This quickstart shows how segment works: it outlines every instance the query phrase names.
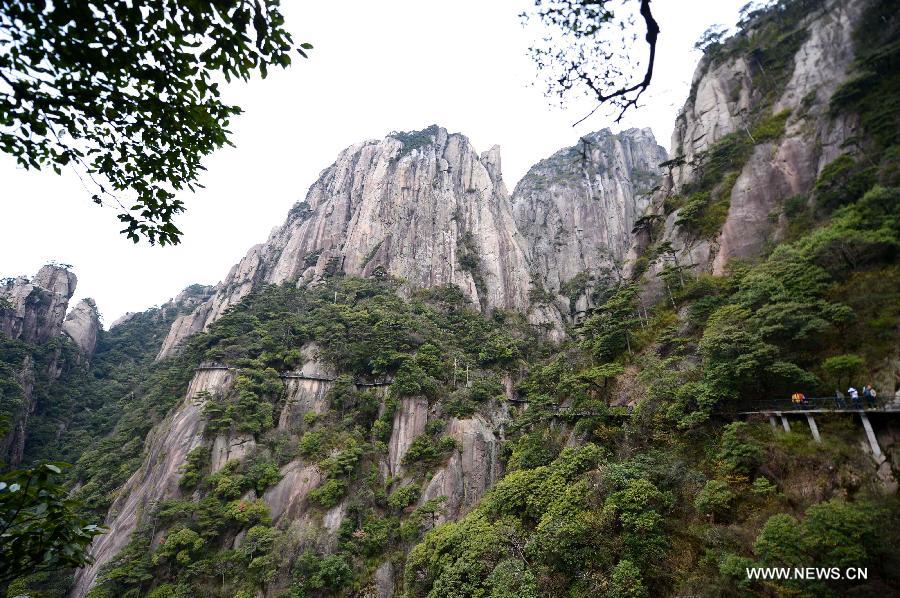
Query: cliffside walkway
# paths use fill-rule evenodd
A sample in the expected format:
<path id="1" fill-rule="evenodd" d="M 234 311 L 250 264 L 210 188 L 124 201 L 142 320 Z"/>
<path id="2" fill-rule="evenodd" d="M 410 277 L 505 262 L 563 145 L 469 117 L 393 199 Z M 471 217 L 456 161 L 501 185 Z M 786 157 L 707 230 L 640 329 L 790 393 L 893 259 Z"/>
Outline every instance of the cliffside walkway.
<path id="1" fill-rule="evenodd" d="M 822 442 L 814 415 L 826 416 L 836 414 L 845 414 L 858 415 L 865 431 L 866 436 L 875 458 L 880 461 L 884 458 L 869 416 L 892 417 L 900 414 L 900 400 L 893 397 L 888 400 L 877 399 L 874 404 L 861 396 L 855 404 L 850 398 L 832 396 L 808 398 L 802 403 L 794 403 L 790 398 L 755 401 L 745 404 L 737 410 L 737 415 L 748 416 L 758 415 L 767 416 L 774 431 L 779 428 L 776 418 L 780 418 L 781 426 L 785 432 L 791 432 L 791 427 L 788 416 L 804 416 L 815 442 Z"/>
<path id="2" fill-rule="evenodd" d="M 299 371 L 280 372 L 279 377 L 283 379 L 296 379 L 311 380 L 327 382 L 335 382 L 339 378 L 316 374 L 312 374 Z M 391 384 L 392 380 L 387 379 L 375 380 L 368 380 L 358 379 L 353 381 L 356 386 L 367 387 L 376 387 L 387 386 Z M 195 371 L 228 370 L 237 371 L 239 368 L 222 364 L 203 364 L 193 370 Z"/>

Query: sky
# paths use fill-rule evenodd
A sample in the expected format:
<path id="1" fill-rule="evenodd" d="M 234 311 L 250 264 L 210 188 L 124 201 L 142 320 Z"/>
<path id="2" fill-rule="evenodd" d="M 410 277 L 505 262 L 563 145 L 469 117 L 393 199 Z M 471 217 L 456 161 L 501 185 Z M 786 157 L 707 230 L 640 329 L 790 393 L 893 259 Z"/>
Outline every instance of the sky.
<path id="1" fill-rule="evenodd" d="M 206 159 L 202 190 L 181 196 L 188 210 L 175 221 L 184 234 L 181 245 L 162 247 L 133 243 L 120 234 L 114 210 L 97 207 L 74 173 L 24 171 L 8 156 L 0 153 L 0 189 L 4 202 L 0 226 L 0 276 L 32 275 L 48 260 L 71 264 L 79 280 L 74 301 L 93 296 L 107 326 L 123 313 L 158 306 L 192 283 L 216 284 L 253 244 L 261 243 L 342 149 L 361 140 L 382 138 L 392 131 L 421 129 L 435 123 L 468 136 L 479 152 L 500 145 L 504 179 L 510 191 L 532 164 L 563 147 L 574 145 L 581 135 L 604 128 L 651 127 L 659 144 L 668 149 L 675 116 L 686 98 L 699 54 L 692 45 L 711 24 L 733 25 L 745 0 L 658 0 L 651 5 L 661 26 L 654 79 L 640 109 L 630 112 L 618 126 L 601 113 L 572 128 L 593 106 L 585 100 L 561 107 L 544 96 L 544 86 L 527 51 L 536 32 L 523 27 L 518 15 L 534 3 L 528 0 L 405 0 L 321 2 L 283 1 L 284 14 L 296 41 L 314 44 L 309 60 L 296 60 L 292 68 L 226 87 L 225 100 L 241 105 L 245 113 L 232 121 L 234 148 L 224 148 Z"/>

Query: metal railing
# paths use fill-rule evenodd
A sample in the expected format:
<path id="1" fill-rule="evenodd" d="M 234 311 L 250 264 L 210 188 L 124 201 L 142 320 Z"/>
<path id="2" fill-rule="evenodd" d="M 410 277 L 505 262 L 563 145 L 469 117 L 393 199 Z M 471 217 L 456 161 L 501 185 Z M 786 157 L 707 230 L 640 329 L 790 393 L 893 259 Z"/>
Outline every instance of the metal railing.
<path id="1" fill-rule="evenodd" d="M 830 396 L 826 397 L 808 397 L 802 402 L 796 403 L 789 397 L 781 399 L 762 399 L 750 401 L 745 401 L 735 405 L 735 411 L 740 413 L 763 412 L 792 412 L 815 411 L 864 411 L 868 412 L 891 411 L 900 411 L 900 405 L 895 402 L 892 396 L 888 401 L 879 397 L 873 400 L 862 396 L 855 400 L 848 397 Z"/>

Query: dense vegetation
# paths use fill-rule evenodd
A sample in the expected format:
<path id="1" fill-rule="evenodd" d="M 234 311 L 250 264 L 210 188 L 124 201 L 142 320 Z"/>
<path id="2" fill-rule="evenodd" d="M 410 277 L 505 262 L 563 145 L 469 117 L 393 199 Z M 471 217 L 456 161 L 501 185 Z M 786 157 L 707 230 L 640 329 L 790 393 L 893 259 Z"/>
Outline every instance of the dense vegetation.
<path id="1" fill-rule="evenodd" d="M 182 498 L 160 503 L 105 573 L 94 595 L 251 595 L 260 589 L 281 589 L 294 595 L 328 595 L 365 589 L 375 568 L 386 559 L 403 569 L 404 589 L 411 596 L 608 594 L 615 596 L 789 591 L 795 582 L 782 586 L 745 580 L 747 565 L 819 563 L 868 566 L 870 592 L 896 585 L 896 562 L 889 550 L 899 530 L 878 523 L 897 519 L 900 505 L 881 488 L 848 420 L 823 421 L 821 446 L 802 433 L 774 434 L 767 424 L 725 423 L 736 406 L 764 395 L 782 396 L 796 388 L 824 392 L 841 383 L 848 341 L 857 353 L 848 368 L 876 373 L 898 338 L 877 323 L 895 320 L 900 290 L 897 257 L 900 222 L 900 190 L 875 186 L 860 198 L 835 210 L 820 228 L 778 248 L 758 264 L 736 263 L 725 278 L 684 273 L 672 289 L 678 312 L 665 300 L 643 315 L 637 308 L 638 287 L 629 282 L 608 290 L 604 302 L 582 323 L 573 341 L 550 351 L 515 314 L 479 315 L 454 288 L 435 289 L 401 300 L 390 281 L 334 278 L 317 290 L 273 286 L 248 298 L 190 344 L 180 360 L 226 363 L 238 369 L 233 391 L 207 400 L 208 434 L 248 433 L 258 441 L 251 455 L 211 472 L 209 445 L 191 452 L 181 474 Z M 461 522 L 439 525 L 443 501 L 419 499 L 430 476 L 458 448 L 446 432 L 447 417 L 489 413 L 503 397 L 498 375 L 528 368 L 517 389 L 530 407 L 515 414 L 502 452 L 507 474 Z M 324 477 L 309 496 L 311 513 L 322 515 L 343 502 L 347 511 L 333 541 L 317 526 L 298 531 L 273 522 L 261 494 L 281 479 L 281 467 L 292 462 L 317 465 Z M 340 375 L 329 389 L 325 413 L 308 412 L 294 428 L 276 427 L 285 392 L 278 372 L 299 368 L 310 342 Z M 405 453 L 405 478 L 393 481 L 380 471 L 398 399 L 424 395 L 440 412 Z M 839 581 L 794 587 L 797 591 L 842 592 Z M 358 386 L 354 381 L 381 380 L 392 380 L 385 389 Z M 622 394 L 638 401 L 633 412 L 615 405 Z M 869 292 L 851 296 L 847 291 L 864 280 Z"/>
<path id="2" fill-rule="evenodd" d="M 395 408 L 402 397 L 423 396 L 443 402 L 446 416 L 469 416 L 496 403 L 503 391 L 499 376 L 538 356 L 542 345 L 520 315 L 498 312 L 486 319 L 453 287 L 432 289 L 402 300 L 393 281 L 334 278 L 317 290 L 275 285 L 249 297 L 202 334 L 195 336 L 177 363 L 224 363 L 238 369 L 230 392 L 206 398 L 207 436 L 235 433 L 252 434 L 257 444 L 246 460 L 229 462 L 213 473 L 208 444 L 191 452 L 181 474 L 183 498 L 164 502 L 145 518 L 129 545 L 107 569 L 94 595 L 142 595 L 154 587 L 152 595 L 252 595 L 260 588 L 287 580 L 296 594 L 328 592 L 363 582 L 369 569 L 393 551 L 405 552 L 436 522 L 443 508 L 440 498 L 417 505 L 423 482 L 458 448 L 453 438 L 445 434 L 447 419 L 431 419 L 424 434 L 414 439 L 402 462 L 410 474 L 399 484 L 382 476 L 377 465 L 386 454 Z M 309 495 L 310 509 L 323 513 L 348 499 L 347 515 L 338 532 L 338 546 L 329 548 L 323 532 L 312 530 L 300 537 L 274 526 L 265 503 L 259 497 L 282 478 L 279 468 L 291 462 L 319 467 L 323 480 Z M 279 373 L 301 367 L 308 346 L 318 347 L 318 359 L 340 374 L 327 393 L 325 413 L 307 412 L 295 428 L 277 427 L 286 391 Z M 359 387 L 354 381 L 376 381 L 389 379 L 388 387 Z M 163 543 L 153 548 L 154 530 L 168 529 Z"/>
<path id="3" fill-rule="evenodd" d="M 172 359 L 151 363 L 172 314 L 146 313 L 104 335 L 91 367 L 67 357 L 65 344 L 33 349 L 10 341 L 3 346 L 7 380 L 27 353 L 37 360 L 63 355 L 67 368 L 39 399 L 27 459 L 65 458 L 77 463 L 71 475 L 89 516 L 102 516 L 124 481 L 138 468 L 148 431 L 181 403 L 194 369 L 205 364 L 231 367 L 234 380 L 223 393 L 201 393 L 204 435 L 179 470 L 178 494 L 146 506 L 131 541 L 103 570 L 91 596 L 301 596 L 366 595 L 386 562 L 398 593 L 412 597 L 612 596 L 889 595 L 900 587 L 900 558 L 892 548 L 900 539 L 900 509 L 889 461 L 879 468 L 861 448 L 861 430 L 851 416 L 819 417 L 820 444 L 807 431 L 777 432 L 766 422 L 737 415 L 761 399 L 785 398 L 798 389 L 813 397 L 871 381 L 884 395 L 893 390 L 900 334 L 900 186 L 896 111 L 886 114 L 897 79 L 878 75 L 896 71 L 896 1 L 875 3 L 860 28 L 888 23 L 860 44 L 852 78 L 830 99 L 831 114 L 858 115 L 863 130 L 845 154 L 824 167 L 809 194 L 783 199 L 775 242 L 755 260 L 732 260 L 724 276 L 710 276 L 676 264 L 663 267 L 655 297 L 645 274 L 653 263 L 675 253 L 659 236 L 663 217 L 642 219 L 653 242 L 629 280 L 617 272 L 584 272 L 567 283 L 564 293 L 575 298 L 591 286 L 595 305 L 564 342 L 552 346 L 517 313 L 478 311 L 455 286 L 413 291 L 397 280 L 346 278 L 332 273 L 316 287 L 270 286 L 246 297 Z M 794 53 L 807 35 L 796 23 L 821 4 L 812 0 L 784 3 L 757 15 L 749 31 L 709 47 L 708 61 L 751 56 L 758 103 L 745 131 L 726 136 L 697 159 L 695 179 L 661 206 L 688 238 L 714 238 L 726 217 L 731 188 L 750 153 L 781 138 L 790 113 L 772 109 Z M 463 448 L 452 426 L 468 418 L 496 422 L 502 478 L 458 521 L 446 521 L 446 497 L 429 492 L 430 482 Z M 745 570 L 756 566 L 868 567 L 867 581 L 753 581 Z M 312 358 L 328 372 L 321 404 L 291 417 L 285 373 L 299 371 Z M 391 478 L 385 465 L 397 412 L 411 402 L 427 407 L 427 422 L 401 458 L 402 472 Z M 271 513 L 273 489 L 296 470 L 316 474 L 301 517 Z M 42 574 L 15 581 L 7 595 L 58 596 L 67 580 Z M 213 467 L 217 439 L 253 439 L 247 454 Z M 465 235 L 459 247 L 459 265 L 477 277 L 480 257 Z M 15 409 L 17 387 L 6 383 L 0 389 L 5 408 Z M 425 139 L 398 132 L 395 136 L 413 144 Z M 508 402 L 506 383 L 514 384 L 515 403 Z"/>

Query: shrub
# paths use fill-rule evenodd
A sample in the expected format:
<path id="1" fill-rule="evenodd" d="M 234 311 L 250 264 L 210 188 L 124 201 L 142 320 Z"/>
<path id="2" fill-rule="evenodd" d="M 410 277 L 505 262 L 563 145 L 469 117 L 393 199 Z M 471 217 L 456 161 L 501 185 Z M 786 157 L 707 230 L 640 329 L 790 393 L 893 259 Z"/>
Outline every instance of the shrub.
<path id="1" fill-rule="evenodd" d="M 726 473 L 735 474 L 749 475 L 760 465 L 762 458 L 762 447 L 749 435 L 749 425 L 744 422 L 734 422 L 725 426 L 719 443 L 720 449 L 716 457 L 722 465 Z"/>
<path id="2" fill-rule="evenodd" d="M 770 517 L 759 534 L 754 544 L 754 552 L 765 564 L 787 566 L 799 566 L 805 564 L 804 546 L 800 524 L 795 518 L 787 514 L 780 513 Z M 818 557 L 816 562 L 823 562 Z"/>
<path id="3" fill-rule="evenodd" d="M 295 560 L 293 573 L 297 588 L 303 592 L 311 590 L 336 591 L 346 587 L 353 578 L 353 570 L 342 555 L 331 555 L 322 557 L 310 551 L 306 551 Z"/>
<path id="4" fill-rule="evenodd" d="M 203 548 L 205 544 L 204 540 L 193 530 L 187 528 L 183 528 L 176 531 L 170 532 L 163 543 L 153 556 L 153 560 L 154 564 L 166 560 L 175 560 L 180 566 L 185 566 L 191 563 L 193 559 L 193 555 Z"/>
<path id="5" fill-rule="evenodd" d="M 833 356 L 826 359 L 822 362 L 821 367 L 828 377 L 830 382 L 836 385 L 838 389 L 849 387 L 853 383 L 853 379 L 863 370 L 864 363 L 864 359 L 858 355 L 852 354 L 843 354 L 841 355 Z"/>
<path id="6" fill-rule="evenodd" d="M 786 121 L 792 112 L 788 109 L 775 114 L 769 115 L 758 122 L 752 129 L 751 134 L 757 144 L 758 143 L 775 140 L 783 137 Z"/>
<path id="7" fill-rule="evenodd" d="M 404 509 L 412 504 L 419 498 L 421 491 L 421 487 L 417 484 L 408 484 L 399 488 L 392 492 L 388 499 L 388 505 L 396 509 Z"/>
<path id="8" fill-rule="evenodd" d="M 261 524 L 267 524 L 271 522 L 267 504 L 261 499 L 254 500 L 236 500 L 231 502 L 226 505 L 225 514 L 230 520 L 243 526 L 249 526 Z"/>
<path id="9" fill-rule="evenodd" d="M 751 488 L 752 493 L 757 496 L 768 496 L 774 494 L 778 488 L 765 477 L 758 477 L 753 482 Z"/>
<path id="10" fill-rule="evenodd" d="M 243 475 L 236 472 L 240 466 L 240 462 L 236 460 L 230 460 L 218 471 L 209 475 L 206 479 L 206 486 L 216 495 L 227 500 L 238 498 L 251 487 L 250 481 Z"/>
<path id="11" fill-rule="evenodd" d="M 644 586 L 640 570 L 632 561 L 625 559 L 618 563 L 612 573 L 610 590 L 608 596 L 611 598 L 646 598 L 649 594 Z"/>
<path id="12" fill-rule="evenodd" d="M 200 482 L 202 478 L 202 471 L 208 465 L 210 456 L 208 447 L 204 446 L 200 446 L 191 450 L 185 458 L 185 464 L 182 468 L 182 476 L 179 482 L 179 487 L 183 490 L 193 490 Z"/>
<path id="13" fill-rule="evenodd" d="M 843 154 L 825 166 L 819 176 L 814 187 L 814 196 L 817 206 L 824 210 L 829 212 L 841 206 L 855 202 L 865 194 L 873 185 L 875 181 L 875 168 L 864 168 L 858 164 L 854 158 L 847 154 Z"/>
<path id="14" fill-rule="evenodd" d="M 506 559 L 499 562 L 494 568 L 487 580 L 488 584 L 491 588 L 491 598 L 538 598 L 539 595 L 535 576 L 520 559 Z"/>
<path id="15" fill-rule="evenodd" d="M 519 470 L 530 469 L 549 464 L 558 454 L 556 443 L 551 436 L 549 430 L 536 430 L 519 437 L 513 445 L 512 453 L 507 461 L 507 468 L 510 472 Z"/>
<path id="16" fill-rule="evenodd" d="M 276 484 L 281 480 L 282 476 L 278 466 L 275 462 L 269 461 L 259 461 L 254 463 L 248 468 L 247 477 L 251 485 L 256 491 L 260 496 L 267 488 Z"/>
<path id="17" fill-rule="evenodd" d="M 722 517 L 728 513 L 734 495 L 730 490 L 727 483 L 719 480 L 709 480 L 705 485 L 696 498 L 694 504 L 698 512 L 713 518 Z"/>
<path id="18" fill-rule="evenodd" d="M 347 490 L 347 484 L 345 481 L 331 478 L 320 486 L 310 491 L 308 496 L 310 501 L 324 508 L 329 509 L 337 506 L 343 497 Z"/>
<path id="19" fill-rule="evenodd" d="M 392 391 L 399 397 L 421 395 L 430 396 L 434 396 L 438 388 L 437 382 L 432 378 L 418 365 L 412 360 L 407 360 L 401 365 L 396 374 L 393 382 L 391 386 Z"/>
<path id="20" fill-rule="evenodd" d="M 315 430 L 305 432 L 298 442 L 298 449 L 300 454 L 308 458 L 316 458 L 324 455 L 327 445 L 328 436 L 325 430 Z"/>
<path id="21" fill-rule="evenodd" d="M 445 436 L 438 440 L 427 434 L 423 434 L 416 437 L 413 441 L 402 459 L 402 463 L 407 466 L 412 466 L 417 465 L 426 467 L 435 465 L 447 457 L 449 453 L 456 449 L 456 441 L 451 437 Z"/>

